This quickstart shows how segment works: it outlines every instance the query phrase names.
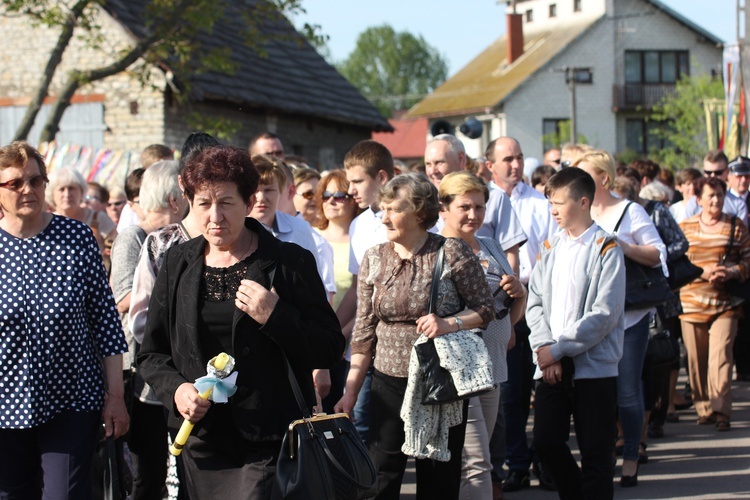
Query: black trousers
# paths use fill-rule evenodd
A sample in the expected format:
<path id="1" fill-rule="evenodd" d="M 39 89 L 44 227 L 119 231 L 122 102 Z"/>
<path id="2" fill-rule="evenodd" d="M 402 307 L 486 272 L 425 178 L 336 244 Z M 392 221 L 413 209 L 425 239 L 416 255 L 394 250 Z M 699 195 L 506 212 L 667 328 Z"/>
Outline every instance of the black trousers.
<path id="1" fill-rule="evenodd" d="M 151 405 L 143 403 L 134 397 L 130 411 L 131 423 L 128 444 L 134 471 L 132 500 L 160 500 L 164 494 L 167 472 L 167 457 L 168 453 L 167 438 L 167 429 L 165 408 L 160 405 Z"/>
<path id="2" fill-rule="evenodd" d="M 611 499 L 613 495 L 613 480 L 614 472 L 612 460 L 616 435 L 616 377 L 592 379 L 573 379 L 574 370 L 571 358 L 563 358 L 563 381 L 552 386 L 541 380 L 537 383 L 535 397 L 534 444 L 542 464 L 552 477 L 561 499 Z M 567 444 L 570 436 L 570 415 L 574 418 L 575 431 L 581 455 L 580 469 Z"/>
<path id="3" fill-rule="evenodd" d="M 92 486 L 91 467 L 98 429 L 101 424 L 101 411 L 79 412 L 68 410 L 62 412 L 47 422 L 37 427 L 26 429 L 0 429 L 0 499 L 24 499 L 41 498 L 50 499 L 80 499 L 84 500 L 92 498 Z"/>
<path id="4" fill-rule="evenodd" d="M 378 474 L 378 493 L 375 499 L 389 499 L 398 500 L 408 457 L 400 451 L 405 439 L 404 424 L 399 414 L 404 398 L 407 382 L 406 378 L 389 376 L 374 370 L 370 400 L 370 438 L 369 450 Z M 468 399 L 463 405 L 463 420 L 461 424 L 450 428 L 448 447 L 452 454 L 449 463 L 426 459 L 416 459 L 417 493 L 417 500 L 449 500 L 458 498 L 460 488 L 462 453 L 466 428 L 466 419 L 468 411 Z"/>

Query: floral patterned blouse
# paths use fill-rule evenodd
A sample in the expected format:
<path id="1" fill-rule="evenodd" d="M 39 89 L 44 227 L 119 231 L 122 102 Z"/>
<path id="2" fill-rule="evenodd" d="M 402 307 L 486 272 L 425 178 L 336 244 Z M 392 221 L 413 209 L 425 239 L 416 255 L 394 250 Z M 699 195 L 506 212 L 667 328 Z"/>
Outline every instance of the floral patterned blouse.
<path id="1" fill-rule="evenodd" d="M 416 320 L 427 313 L 434 265 L 439 244 L 444 238 L 439 235 L 430 233 L 426 243 L 411 259 L 405 260 L 396 253 L 392 241 L 371 247 L 365 254 L 358 277 L 358 298 L 357 315 L 352 340 L 352 353 L 374 355 L 374 368 L 388 376 L 407 377 L 411 349 L 418 336 L 416 329 Z M 447 317 L 467 308 L 477 312 L 483 320 L 482 330 L 486 327 L 494 317 L 493 301 L 481 264 L 468 245 L 461 239 L 447 238 L 445 244 L 443 272 L 439 287 L 437 313 L 441 317 Z"/>

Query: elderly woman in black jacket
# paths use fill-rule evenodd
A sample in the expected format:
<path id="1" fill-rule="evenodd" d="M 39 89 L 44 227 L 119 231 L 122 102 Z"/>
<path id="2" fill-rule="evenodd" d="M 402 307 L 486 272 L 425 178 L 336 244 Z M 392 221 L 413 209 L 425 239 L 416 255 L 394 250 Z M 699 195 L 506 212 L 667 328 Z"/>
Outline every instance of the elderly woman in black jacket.
<path id="1" fill-rule="evenodd" d="M 314 258 L 309 252 L 293 244 L 279 242 L 255 220 L 246 217 L 253 205 L 259 176 L 245 150 L 218 145 L 190 157 L 181 176 L 186 195 L 200 223 L 203 235 L 167 251 L 152 295 L 144 341 L 138 359 L 142 375 L 170 411 L 169 426 L 178 427 L 183 418 L 197 424 L 184 449 L 185 487 L 190 498 L 270 498 L 282 435 L 290 422 L 301 415 L 289 384 L 282 351 L 286 354 L 310 406 L 315 402 L 311 373 L 314 368 L 332 368 L 340 359 L 345 345 L 338 321 L 326 299 L 326 293 L 316 271 Z M 200 397 L 192 382 L 206 374 L 206 363 L 222 351 L 236 358 L 237 391 L 227 404 L 214 404 Z"/>

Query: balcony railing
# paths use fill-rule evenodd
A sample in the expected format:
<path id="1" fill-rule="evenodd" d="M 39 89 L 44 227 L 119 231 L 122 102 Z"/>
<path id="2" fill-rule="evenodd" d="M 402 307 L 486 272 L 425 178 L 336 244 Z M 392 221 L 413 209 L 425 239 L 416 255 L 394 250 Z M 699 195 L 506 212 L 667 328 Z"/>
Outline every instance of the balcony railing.
<path id="1" fill-rule="evenodd" d="M 613 109 L 615 112 L 620 111 L 630 111 L 638 109 L 646 110 L 650 110 L 656 105 L 665 97 L 673 94 L 676 88 L 676 84 L 651 84 L 627 83 L 613 86 Z"/>

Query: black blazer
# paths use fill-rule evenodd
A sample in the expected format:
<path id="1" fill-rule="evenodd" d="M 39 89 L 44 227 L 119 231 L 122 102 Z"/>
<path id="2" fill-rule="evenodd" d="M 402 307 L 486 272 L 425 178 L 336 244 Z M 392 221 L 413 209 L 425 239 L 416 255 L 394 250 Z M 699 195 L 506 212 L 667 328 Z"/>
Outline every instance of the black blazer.
<path id="1" fill-rule="evenodd" d="M 327 295 L 317 271 L 315 259 L 310 252 L 292 243 L 281 243 L 256 220 L 247 217 L 245 226 L 258 234 L 258 248 L 251 258 L 246 277 L 270 289 L 269 272 L 276 267 L 273 285 L 280 298 L 266 324 L 262 326 L 236 307 L 232 320 L 232 342 L 238 390 L 227 405 L 214 404 L 207 414 L 196 426 L 193 434 L 211 441 L 211 434 L 229 436 L 238 434 L 248 441 L 280 441 L 288 424 L 302 416 L 291 389 L 280 349 L 286 352 L 309 406 L 315 403 L 311 371 L 315 368 L 331 368 L 341 360 L 345 344 L 338 319 L 326 299 Z M 140 372 L 162 403 L 170 410 L 169 425 L 176 429 L 183 419 L 174 406 L 174 393 L 180 385 L 206 375 L 207 361 L 217 353 L 203 353 L 198 325 L 200 280 L 204 269 L 205 238 L 198 237 L 168 250 L 160 269 L 150 302 L 144 340 L 137 357 Z M 222 428 L 233 421 L 236 427 L 232 431 Z M 232 413 L 228 420 L 216 415 Z"/>

